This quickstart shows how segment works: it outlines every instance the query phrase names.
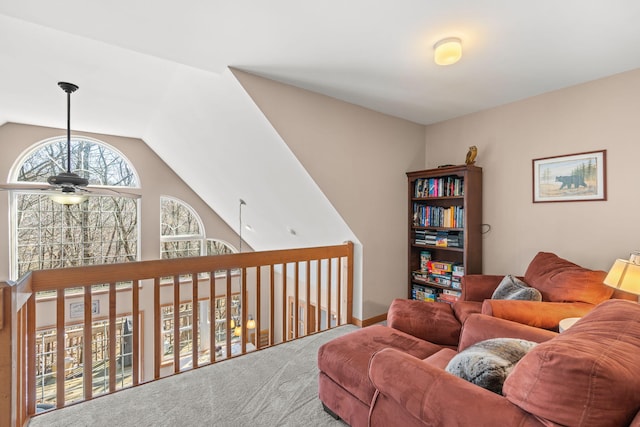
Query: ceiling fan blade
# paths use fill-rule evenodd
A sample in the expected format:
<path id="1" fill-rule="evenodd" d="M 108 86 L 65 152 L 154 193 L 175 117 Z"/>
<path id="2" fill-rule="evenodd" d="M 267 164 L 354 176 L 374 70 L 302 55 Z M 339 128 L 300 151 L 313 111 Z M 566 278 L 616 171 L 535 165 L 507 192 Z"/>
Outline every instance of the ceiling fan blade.
<path id="1" fill-rule="evenodd" d="M 76 189 L 82 192 L 87 193 L 90 195 L 100 196 L 121 197 L 125 197 L 129 198 L 138 199 L 142 197 L 142 195 L 134 189 L 125 188 L 125 189 L 104 187 L 92 186 L 87 186 Z"/>
<path id="2" fill-rule="evenodd" d="M 4 183 L 0 184 L 0 191 L 16 190 L 29 191 L 41 191 L 50 194 L 57 194 L 62 192 L 73 193 L 79 193 L 94 196 L 125 197 L 128 198 L 138 199 L 142 197 L 141 193 L 134 191 L 137 189 L 118 189 L 106 187 L 94 186 L 58 186 L 39 183 L 19 182 L 21 183 Z"/>
<path id="3" fill-rule="evenodd" d="M 58 187 L 41 183 L 19 182 L 21 183 L 0 183 L 0 190 L 27 190 L 32 191 L 45 190 L 56 190 Z"/>

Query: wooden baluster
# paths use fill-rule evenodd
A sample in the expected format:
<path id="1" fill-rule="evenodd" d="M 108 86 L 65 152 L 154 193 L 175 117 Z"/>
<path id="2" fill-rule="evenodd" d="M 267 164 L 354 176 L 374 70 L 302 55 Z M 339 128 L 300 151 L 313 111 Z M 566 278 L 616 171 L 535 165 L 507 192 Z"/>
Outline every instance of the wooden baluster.
<path id="1" fill-rule="evenodd" d="M 299 263 L 297 260 L 294 265 L 294 302 L 293 307 L 295 311 L 294 315 L 293 324 L 294 322 L 293 329 L 294 333 L 292 337 L 297 339 L 299 336 L 299 297 L 300 299 L 299 292 Z"/>
<path id="2" fill-rule="evenodd" d="M 58 289 L 56 293 L 56 408 L 62 408 L 65 404 L 65 374 L 64 370 L 65 348 L 65 314 L 64 310 L 65 300 L 65 293 L 64 289 Z"/>
<path id="3" fill-rule="evenodd" d="M 210 344 L 209 349 L 210 353 L 209 358 L 210 363 L 215 363 L 216 359 L 216 327 L 215 294 L 215 272 L 211 270 L 210 275 L 209 286 L 210 284 L 209 293 L 209 313 L 210 319 L 209 340 Z"/>
<path id="4" fill-rule="evenodd" d="M 275 317 L 275 295 L 274 272 L 274 264 L 269 265 L 270 295 L 270 304 L 269 308 L 270 312 L 269 327 L 269 346 L 274 346 Z"/>
<path id="5" fill-rule="evenodd" d="M 174 373 L 178 373 L 181 371 L 180 362 L 180 344 L 181 346 L 180 337 L 180 277 L 176 274 L 173 278 L 173 342 L 173 357 Z"/>
<path id="6" fill-rule="evenodd" d="M 246 272 L 246 268 L 243 267 L 241 270 L 241 311 L 242 315 L 241 326 L 241 333 L 240 337 L 241 345 L 241 354 L 246 354 L 246 343 L 248 335 L 247 323 L 248 321 L 248 302 L 247 293 Z"/>
<path id="7" fill-rule="evenodd" d="M 160 277 L 155 277 L 154 280 L 154 379 L 160 379 L 160 370 L 164 351 L 163 347 L 162 330 L 163 326 L 160 302 Z"/>
<path id="8" fill-rule="evenodd" d="M 327 329 L 331 329 L 331 306 L 332 308 L 331 299 L 333 282 L 332 273 L 332 265 L 331 258 L 328 258 L 327 261 Z"/>
<path id="9" fill-rule="evenodd" d="M 260 330 L 261 332 L 261 292 L 261 266 L 257 266 L 256 273 L 257 274 L 256 281 L 256 307 L 254 320 L 255 322 L 255 330 L 254 334 L 255 340 L 255 347 L 258 351 L 261 347 L 260 343 L 261 337 Z"/>
<path id="10" fill-rule="evenodd" d="M 316 264 L 316 303 L 317 301 L 316 308 L 316 332 L 321 331 L 321 314 L 322 310 L 321 277 L 321 259 L 319 258 Z"/>
<path id="11" fill-rule="evenodd" d="M 339 257 L 336 260 L 336 267 L 337 271 L 336 273 L 337 285 L 336 300 L 337 298 L 336 307 L 337 305 L 336 312 L 337 317 L 336 322 L 336 326 L 340 326 L 342 323 L 341 318 L 342 320 L 341 301 L 341 297 L 342 275 L 342 268 L 341 264 L 343 259 Z"/>
<path id="12" fill-rule="evenodd" d="M 131 352 L 132 364 L 133 386 L 137 386 L 140 382 L 140 357 L 142 353 L 140 351 L 140 323 L 139 319 L 140 315 L 139 308 L 139 280 L 134 280 L 132 284 L 132 305 L 133 311 L 132 318 L 133 316 L 132 323 L 133 328 L 132 335 L 132 348 Z"/>
<path id="13" fill-rule="evenodd" d="M 226 357 L 230 358 L 232 354 L 232 343 L 231 343 L 233 331 L 230 327 L 231 321 L 232 289 L 232 283 L 231 270 L 229 269 L 225 271 L 226 277 L 226 339 Z"/>
<path id="14" fill-rule="evenodd" d="M 306 288 L 305 295 L 306 303 L 304 325 L 305 323 L 305 335 L 308 335 L 312 333 L 312 325 L 310 324 L 311 316 L 310 317 L 311 311 L 311 291 L 310 280 L 311 276 L 310 271 L 310 261 L 306 259 L 305 263 L 306 269 Z"/>
<path id="15" fill-rule="evenodd" d="M 26 349 L 27 353 L 27 365 L 28 369 L 27 378 L 27 390 L 28 394 L 27 399 L 27 414 L 34 414 L 36 405 L 36 356 L 35 351 L 30 351 L 31 349 L 35 349 L 36 343 L 36 295 L 34 291 L 27 301 L 27 345 Z"/>
<path id="16" fill-rule="evenodd" d="M 117 361 L 116 349 L 117 345 L 116 310 L 116 284 L 113 282 L 109 284 L 109 327 L 108 331 L 109 361 L 109 392 L 111 393 L 116 391 L 116 383 Z"/>
<path id="17" fill-rule="evenodd" d="M 86 285 L 84 288 L 84 314 L 83 337 L 83 369 L 84 391 L 85 400 L 90 400 L 93 396 L 93 373 L 92 328 L 92 298 L 91 285 Z"/>
<path id="18" fill-rule="evenodd" d="M 199 366 L 198 361 L 198 349 L 199 345 L 198 340 L 198 331 L 199 327 L 198 316 L 199 309 L 198 304 L 198 273 L 193 272 L 192 275 L 192 362 L 193 368 L 197 368 Z"/>
<path id="19" fill-rule="evenodd" d="M 281 273 L 282 279 L 282 342 L 288 341 L 289 335 L 289 331 L 287 327 L 287 312 L 288 308 L 287 299 L 287 273 L 286 264 L 282 264 L 282 275 Z"/>
<path id="20" fill-rule="evenodd" d="M 347 292 L 346 323 L 350 324 L 352 321 L 353 306 L 353 302 L 354 264 L 354 246 L 353 242 L 347 242 L 347 285 Z"/>

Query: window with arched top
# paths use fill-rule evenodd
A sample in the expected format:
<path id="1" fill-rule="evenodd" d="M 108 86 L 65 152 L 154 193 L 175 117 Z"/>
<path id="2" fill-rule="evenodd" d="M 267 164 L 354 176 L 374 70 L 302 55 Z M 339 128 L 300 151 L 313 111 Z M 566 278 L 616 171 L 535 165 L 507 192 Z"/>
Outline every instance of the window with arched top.
<path id="1" fill-rule="evenodd" d="M 217 239 L 213 239 L 209 238 L 211 239 L 207 239 L 207 246 L 206 255 L 217 255 L 238 253 L 238 250 L 230 244 L 222 240 Z"/>
<path id="2" fill-rule="evenodd" d="M 103 142 L 92 138 L 80 137 L 71 137 L 71 168 L 73 172 L 89 180 L 89 185 L 96 185 L 118 187 L 139 187 L 139 181 L 134 169 L 127 159 L 119 151 Z M 27 182 L 46 183 L 48 177 L 67 171 L 67 146 L 65 136 L 47 140 L 37 144 L 25 153 L 17 165 L 16 171 L 10 179 L 14 182 Z"/>
<path id="3" fill-rule="evenodd" d="M 200 256 L 204 254 L 204 227 L 200 218 L 193 208 L 186 203 L 173 197 L 163 196 L 160 201 L 161 203 L 161 258 L 164 259 L 186 257 Z"/>
<path id="4" fill-rule="evenodd" d="M 216 255 L 238 253 L 237 249 L 225 241 L 217 239 L 205 238 L 205 231 L 200 217 L 190 205 L 179 199 L 163 195 L 161 199 L 161 255 L 163 259 L 209 255 Z"/>
<path id="5" fill-rule="evenodd" d="M 101 141 L 92 138 L 71 137 L 71 170 L 89 181 L 90 185 L 100 185 L 114 190 L 114 196 L 91 195 L 81 203 L 74 205 L 63 205 L 53 202 L 46 192 L 36 189 L 12 189 L 12 250 L 11 277 L 16 279 L 33 270 L 97 264 L 137 261 L 139 251 L 138 200 L 117 196 L 117 189 L 124 187 L 139 187 L 139 179 L 131 163 L 116 149 Z M 56 137 L 37 143 L 23 154 L 14 165 L 9 181 L 15 183 L 46 183 L 48 177 L 66 171 L 66 137 Z"/>

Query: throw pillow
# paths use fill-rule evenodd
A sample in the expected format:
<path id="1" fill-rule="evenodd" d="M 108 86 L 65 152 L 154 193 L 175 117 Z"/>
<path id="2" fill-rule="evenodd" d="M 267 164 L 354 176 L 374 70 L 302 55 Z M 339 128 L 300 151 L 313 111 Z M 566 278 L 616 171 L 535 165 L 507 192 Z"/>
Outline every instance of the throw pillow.
<path id="1" fill-rule="evenodd" d="M 603 281 L 607 275 L 606 271 L 592 270 L 585 268 L 559 257 L 553 253 L 539 252 L 530 263 L 524 275 L 524 280 L 542 293 L 544 301 L 557 302 L 584 302 L 596 305 L 610 298 L 614 292 L 614 288 L 604 285 Z"/>
<path id="2" fill-rule="evenodd" d="M 451 359 L 445 369 L 448 372 L 479 386 L 498 394 L 502 394 L 502 387 L 505 380 L 516 364 L 528 351 L 534 347 L 537 343 L 530 341 L 513 338 L 495 338 L 476 343 L 459 353 Z"/>
<path id="3" fill-rule="evenodd" d="M 536 289 L 529 286 L 523 281 L 512 275 L 505 276 L 492 295 L 492 299 L 520 300 L 541 301 L 542 297 L 541 293 Z"/>

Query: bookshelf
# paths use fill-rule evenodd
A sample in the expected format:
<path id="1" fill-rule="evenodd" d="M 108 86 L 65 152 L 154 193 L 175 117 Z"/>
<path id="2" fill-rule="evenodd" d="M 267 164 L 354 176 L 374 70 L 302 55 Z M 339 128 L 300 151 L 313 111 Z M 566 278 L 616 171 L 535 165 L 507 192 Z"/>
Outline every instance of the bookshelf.
<path id="1" fill-rule="evenodd" d="M 460 165 L 420 171 L 408 172 L 408 240 L 409 298 L 430 301 L 442 301 L 452 303 L 458 299 L 462 290 L 460 281 L 463 274 L 482 274 L 482 168 L 472 165 Z"/>

